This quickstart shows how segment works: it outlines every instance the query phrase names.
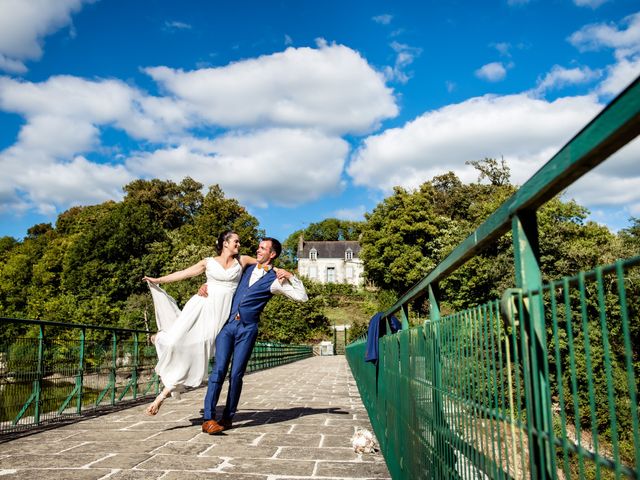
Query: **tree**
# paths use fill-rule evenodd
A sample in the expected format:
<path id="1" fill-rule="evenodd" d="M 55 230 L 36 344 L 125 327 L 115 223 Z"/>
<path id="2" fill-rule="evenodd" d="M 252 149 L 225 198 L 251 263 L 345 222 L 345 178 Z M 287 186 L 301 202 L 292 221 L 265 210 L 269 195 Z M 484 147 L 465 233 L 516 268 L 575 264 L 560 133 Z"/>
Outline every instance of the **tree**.
<path id="1" fill-rule="evenodd" d="M 124 201 L 140 203 L 149 206 L 153 218 L 160 223 L 164 229 L 173 230 L 191 221 L 202 205 L 203 201 L 203 196 L 201 192 L 203 185 L 186 176 L 179 185 L 169 180 L 164 181 L 157 179 L 147 180 L 137 179 L 123 188 L 126 193 Z"/>
<path id="2" fill-rule="evenodd" d="M 259 237 L 264 236 L 264 232 L 258 228 L 260 224 L 255 217 L 249 214 L 247 210 L 236 199 L 226 199 L 224 193 L 218 185 L 213 185 L 209 190 L 200 208 L 194 216 L 193 223 L 184 225 L 180 230 L 181 245 L 189 244 L 215 246 L 219 234 L 227 230 L 232 230 L 239 234 L 241 242 L 241 253 L 253 255 L 258 242 Z"/>
<path id="3" fill-rule="evenodd" d="M 486 178 L 490 183 L 491 185 L 498 186 L 508 185 L 510 181 L 510 170 L 503 157 L 499 162 L 495 159 L 486 157 L 482 160 L 470 161 L 465 162 L 466 164 L 471 165 L 480 172 L 479 178 L 479 182 Z"/>

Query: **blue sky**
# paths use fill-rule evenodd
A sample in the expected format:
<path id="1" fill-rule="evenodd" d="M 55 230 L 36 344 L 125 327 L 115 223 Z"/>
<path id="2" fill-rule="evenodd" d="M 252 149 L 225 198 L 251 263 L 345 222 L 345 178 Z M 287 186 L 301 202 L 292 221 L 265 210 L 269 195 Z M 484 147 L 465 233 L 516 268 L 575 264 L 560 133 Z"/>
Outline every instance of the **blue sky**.
<path id="1" fill-rule="evenodd" d="M 35 223 L 54 222 L 58 214 L 71 206 L 122 199 L 122 187 L 136 178 L 182 179 L 187 175 L 208 186 L 216 183 L 247 207 L 269 234 L 284 239 L 295 230 L 329 217 L 359 220 L 398 185 L 411 188 L 451 169 L 465 181 L 475 181 L 478 175 L 464 162 L 489 157 L 504 158 L 512 170 L 512 181 L 520 185 L 640 73 L 640 9 L 637 0 L 355 1 L 246 1 L 0 0 L 0 234 L 21 238 Z M 564 193 L 592 210 L 592 218 L 615 229 L 626 226 L 630 216 L 640 216 L 640 145 L 637 139 Z"/>

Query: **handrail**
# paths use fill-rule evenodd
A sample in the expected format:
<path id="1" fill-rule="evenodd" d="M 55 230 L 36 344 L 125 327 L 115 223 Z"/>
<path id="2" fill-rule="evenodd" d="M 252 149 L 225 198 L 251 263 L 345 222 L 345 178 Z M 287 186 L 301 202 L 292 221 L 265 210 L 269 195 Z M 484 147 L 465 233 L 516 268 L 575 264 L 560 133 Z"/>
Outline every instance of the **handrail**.
<path id="1" fill-rule="evenodd" d="M 640 256 L 551 282 L 543 282 L 541 272 L 537 209 L 640 134 L 640 80 L 639 76 L 427 275 L 382 314 L 387 318 L 399 311 L 404 330 L 379 340 L 379 364 L 373 365 L 364 363 L 365 344 L 360 340 L 347 347 L 347 356 L 393 479 L 422 477 L 459 479 L 463 469 L 470 479 L 479 474 L 502 478 L 515 472 L 515 478 L 558 479 L 558 461 L 568 473 L 574 445 L 581 479 L 585 471 L 584 459 L 592 459 L 597 479 L 602 466 L 615 471 L 616 479 L 623 475 L 638 479 L 637 460 L 634 469 L 622 463 L 617 436 L 617 417 L 624 417 L 626 428 L 633 428 L 632 442 L 636 456 L 640 455 L 640 425 L 636 408 L 637 396 L 625 289 L 634 281 L 625 279 L 621 272 L 640 263 Z M 502 301 L 477 299 L 482 304 L 441 318 L 438 283 L 511 229 L 516 288 L 508 289 Z M 596 415 L 596 390 L 599 402 L 606 402 L 610 422 L 613 458 L 599 451 Z M 624 352 L 616 344 L 617 365 L 624 365 L 628 391 L 614 383 L 612 360 L 614 352 L 609 340 L 610 321 L 623 330 Z M 426 296 L 429 307 L 429 319 L 422 325 L 409 330 L 409 303 Z M 576 354 L 583 354 L 589 398 L 579 400 Z M 588 411 L 593 446 L 583 448 L 580 422 L 586 422 L 579 410 Z M 567 430 L 564 405 L 569 403 L 575 423 L 576 441 Z M 587 299 L 586 280 L 596 282 L 596 298 Z M 603 275 L 615 275 L 615 285 L 603 283 Z M 559 415 L 563 430 L 559 439 L 554 431 Z M 567 345 L 568 352 L 559 351 L 560 334 Z M 597 344 L 602 354 L 591 354 L 591 344 Z M 592 381 L 595 375 L 603 377 L 605 385 Z M 611 298 L 619 300 L 614 307 L 607 307 Z M 568 381 L 570 397 L 562 393 Z M 617 370 L 616 381 L 621 382 L 622 370 Z M 615 409 L 628 409 L 624 416 Z M 560 445 L 564 457 L 556 455 Z M 485 462 L 494 472 L 485 471 Z M 560 402 L 560 415 L 554 402 Z M 568 357 L 569 365 L 561 364 Z"/>
<path id="2" fill-rule="evenodd" d="M 509 230 L 512 218 L 517 212 L 536 209 L 611 155 L 640 134 L 640 76 L 617 97 L 577 134 L 553 157 L 543 166 L 456 248 L 427 275 L 406 293 L 391 307 L 385 313 L 385 317 L 395 313 L 404 305 L 422 294 L 428 285 L 435 283 L 457 269 L 478 252 Z"/>
<path id="3" fill-rule="evenodd" d="M 0 344 L 0 434 L 30 428 L 47 422 L 79 415 L 106 405 L 114 406 L 125 401 L 135 400 L 160 391 L 161 380 L 154 371 L 156 360 L 155 350 L 151 344 L 144 345 L 138 340 L 141 335 L 151 336 L 148 330 L 4 317 L 0 317 L 0 326 L 8 323 L 33 326 L 38 334 L 36 338 L 27 337 L 11 338 L 7 344 Z M 312 346 L 257 341 L 247 367 L 249 372 L 270 368 L 313 356 Z M 93 330 L 109 332 L 98 341 L 88 339 L 86 332 Z M 68 335 L 51 335 L 51 327 L 61 328 L 74 332 L 70 339 Z"/>
<path id="4" fill-rule="evenodd" d="M 0 321 L 5 321 L 35 325 L 52 326 L 64 327 L 69 328 L 69 327 L 91 329 L 107 331 L 113 331 L 133 333 L 138 333 L 151 334 L 150 330 L 138 329 L 133 329 L 114 326 L 105 326 L 97 325 L 68 323 L 34 319 L 24 319 L 9 317 L 0 317 Z"/>

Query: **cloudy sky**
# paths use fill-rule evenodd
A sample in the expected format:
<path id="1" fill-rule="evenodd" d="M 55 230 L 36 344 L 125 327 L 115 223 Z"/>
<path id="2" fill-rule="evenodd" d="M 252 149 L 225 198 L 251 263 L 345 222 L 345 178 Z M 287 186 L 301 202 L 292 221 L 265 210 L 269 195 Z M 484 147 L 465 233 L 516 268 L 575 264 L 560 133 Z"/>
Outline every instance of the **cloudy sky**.
<path id="1" fill-rule="evenodd" d="M 160 0 L 0 0 L 0 235 L 24 236 L 28 227 L 41 222 L 54 222 L 58 214 L 73 205 L 88 205 L 122 197 L 122 187 L 136 178 L 182 179 L 187 175 L 208 186 L 216 183 L 250 209 L 270 235 L 284 238 L 295 230 L 325 218 L 361 219 L 398 184 L 410 188 L 452 169 L 466 182 L 478 177 L 464 162 L 488 157 L 505 158 L 512 171 L 512 182 L 522 184 L 640 73 L 640 11 L 637 0 L 437 0 L 388 2 L 382 0 L 303 2 Z M 592 218 L 617 229 L 628 225 L 629 216 L 640 216 L 640 142 L 634 141 L 564 194 L 591 208 Z"/>

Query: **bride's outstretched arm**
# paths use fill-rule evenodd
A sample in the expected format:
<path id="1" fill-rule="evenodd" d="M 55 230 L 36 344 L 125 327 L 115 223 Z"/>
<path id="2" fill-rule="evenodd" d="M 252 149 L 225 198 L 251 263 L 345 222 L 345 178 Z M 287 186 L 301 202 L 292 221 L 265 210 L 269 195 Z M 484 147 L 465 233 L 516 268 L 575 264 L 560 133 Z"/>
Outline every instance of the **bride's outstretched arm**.
<path id="1" fill-rule="evenodd" d="M 179 271 L 157 278 L 147 276 L 143 277 L 143 281 L 148 281 L 156 284 L 167 283 L 178 281 L 193 277 L 203 273 L 206 268 L 206 258 L 196 264 L 183 270 Z"/>
<path id="2" fill-rule="evenodd" d="M 258 263 L 256 258 L 249 256 L 245 255 L 241 255 L 239 260 L 241 265 L 243 269 L 251 265 Z"/>

